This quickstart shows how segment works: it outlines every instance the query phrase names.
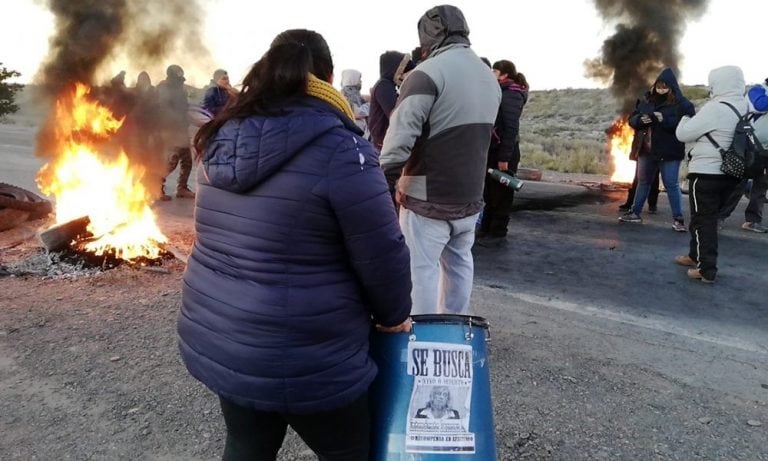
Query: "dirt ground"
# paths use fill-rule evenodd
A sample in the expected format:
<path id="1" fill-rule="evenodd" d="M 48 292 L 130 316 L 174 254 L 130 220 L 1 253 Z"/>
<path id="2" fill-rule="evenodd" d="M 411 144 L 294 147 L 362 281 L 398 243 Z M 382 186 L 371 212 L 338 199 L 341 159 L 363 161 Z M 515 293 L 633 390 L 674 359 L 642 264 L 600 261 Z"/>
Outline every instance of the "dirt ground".
<path id="1" fill-rule="evenodd" d="M 483 249 L 476 254 L 475 311 L 491 321 L 493 336 L 489 349 L 498 459 L 768 459 L 768 359 L 765 337 L 768 316 L 763 295 L 741 295 L 726 279 L 717 298 L 706 287 L 681 279 L 657 283 L 658 289 L 685 293 L 699 305 L 680 319 L 667 304 L 646 304 L 647 290 L 616 288 L 598 275 L 621 270 L 630 273 L 637 261 L 659 260 L 637 228 L 616 228 L 614 208 L 620 197 L 614 192 L 590 196 L 574 208 L 539 210 L 530 205 L 516 212 L 509 246 L 502 250 Z M 186 373 L 177 351 L 175 326 L 184 264 L 177 259 L 165 260 L 160 271 L 121 266 L 106 272 L 50 263 L 33 234 L 50 223 L 37 221 L 0 235 L 0 264 L 17 275 L 0 278 L 0 460 L 212 460 L 221 457 L 224 429 L 216 398 Z M 187 252 L 193 241 L 192 202 L 176 200 L 158 206 L 161 227 L 174 245 Z M 289 434 L 280 460 L 316 459 L 295 435 Z M 677 238 L 660 220 L 644 226 L 646 234 Z M 728 315 L 704 320 L 707 299 Z M 724 252 L 744 244 L 739 233 L 725 239 Z M 745 310 L 726 312 L 727 299 L 740 298 Z M 642 243 L 637 250 L 621 250 L 624 238 Z M 738 331 L 723 329 L 727 319 L 739 319 Z M 756 238 L 750 241 L 762 252 L 766 243 Z"/>

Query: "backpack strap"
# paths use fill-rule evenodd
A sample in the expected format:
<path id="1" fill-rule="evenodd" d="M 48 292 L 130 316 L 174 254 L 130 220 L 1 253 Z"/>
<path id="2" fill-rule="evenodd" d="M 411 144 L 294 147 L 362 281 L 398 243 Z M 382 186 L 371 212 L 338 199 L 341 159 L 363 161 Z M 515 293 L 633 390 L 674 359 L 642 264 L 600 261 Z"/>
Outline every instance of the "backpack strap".
<path id="1" fill-rule="evenodd" d="M 714 139 L 710 134 L 711 133 L 706 133 L 705 135 L 712 145 L 722 154 L 724 153 L 724 150 L 722 148 Z"/>
<path id="2" fill-rule="evenodd" d="M 722 154 L 724 153 L 724 149 L 720 146 L 709 133 L 704 134 L 717 150 Z M 720 101 L 720 103 L 725 105 L 729 107 L 738 117 L 737 122 L 738 123 L 742 116 L 738 110 L 733 105 L 729 103 L 724 101 Z"/>
<path id="3" fill-rule="evenodd" d="M 742 116 L 742 115 L 733 105 L 729 103 L 724 101 L 720 101 L 720 103 L 725 105 L 729 107 L 737 116 L 739 119 L 740 120 Z"/>

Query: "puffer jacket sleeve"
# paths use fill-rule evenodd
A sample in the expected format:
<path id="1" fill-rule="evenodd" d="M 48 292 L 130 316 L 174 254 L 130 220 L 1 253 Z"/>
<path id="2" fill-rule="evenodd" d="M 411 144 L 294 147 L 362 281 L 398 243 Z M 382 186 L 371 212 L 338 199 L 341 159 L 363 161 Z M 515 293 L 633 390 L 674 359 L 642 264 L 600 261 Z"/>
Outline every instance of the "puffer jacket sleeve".
<path id="1" fill-rule="evenodd" d="M 648 114 L 653 111 L 653 106 L 642 100 L 636 100 L 635 108 L 628 118 L 628 124 L 636 130 L 641 129 L 651 124 L 653 122 L 645 123 L 641 121 L 641 115 Z"/>
<path id="2" fill-rule="evenodd" d="M 688 116 L 683 116 L 679 122 L 676 129 L 676 135 L 679 141 L 688 143 L 696 141 L 706 134 L 718 128 L 720 124 L 718 111 L 717 102 L 710 101 L 704 105 L 699 113 L 692 117 Z"/>
<path id="3" fill-rule="evenodd" d="M 756 111 L 761 112 L 768 112 L 768 87 L 761 85 L 756 85 L 749 90 L 748 95 L 749 99 L 753 106 Z"/>
<path id="4" fill-rule="evenodd" d="M 341 228 L 350 263 L 362 286 L 374 321 L 385 326 L 393 326 L 401 323 L 410 315 L 411 299 L 410 257 L 397 221 L 397 217 L 382 170 L 379 166 L 376 153 L 370 144 L 349 133 L 338 147 L 330 166 L 328 196 Z"/>
<path id="5" fill-rule="evenodd" d="M 497 117 L 501 126 L 497 126 L 496 129 L 500 136 L 501 142 L 498 148 L 497 157 L 499 162 L 510 162 L 515 155 L 515 149 L 519 140 L 520 124 L 520 119 L 525 103 L 525 96 L 519 91 L 510 91 L 502 91 L 502 97 L 501 104 L 499 108 L 499 117 Z"/>

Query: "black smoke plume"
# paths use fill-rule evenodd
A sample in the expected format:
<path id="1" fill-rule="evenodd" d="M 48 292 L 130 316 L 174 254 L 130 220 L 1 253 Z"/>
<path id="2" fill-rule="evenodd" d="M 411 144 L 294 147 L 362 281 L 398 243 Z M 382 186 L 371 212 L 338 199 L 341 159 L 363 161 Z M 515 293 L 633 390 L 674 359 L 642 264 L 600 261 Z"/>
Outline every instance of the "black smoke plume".
<path id="1" fill-rule="evenodd" d="M 144 70 L 148 67 L 166 66 L 173 63 L 183 65 L 184 61 L 211 64 L 210 54 L 202 40 L 203 20 L 203 10 L 197 0 L 46 0 L 46 4 L 54 16 L 56 30 L 50 43 L 49 52 L 37 76 L 37 80 L 53 95 L 58 95 L 63 86 L 67 86 L 77 81 L 93 85 L 98 72 L 104 64 L 121 60 L 128 62 L 134 71 Z"/>
<path id="2" fill-rule="evenodd" d="M 609 84 L 611 91 L 621 104 L 621 112 L 626 115 L 633 109 L 635 100 L 648 89 L 663 68 L 670 67 L 680 78 L 679 67 L 681 57 L 678 47 L 688 20 L 700 17 L 706 10 L 708 0 L 594 0 L 597 9 L 606 22 L 617 23 L 616 32 L 603 43 L 601 56 L 585 62 L 587 76 Z"/>
<path id="3" fill-rule="evenodd" d="M 162 107 L 155 114 L 130 112 L 139 106 L 134 89 L 125 87 L 143 70 L 155 75 L 155 85 L 163 78 L 168 65 L 177 64 L 183 67 L 188 78 L 190 74 L 207 75 L 216 67 L 203 41 L 204 13 L 199 0 L 42 0 L 54 16 L 55 32 L 50 42 L 48 54 L 35 79 L 51 102 L 73 90 L 75 82 L 82 82 L 92 87 L 91 95 L 112 109 L 118 117 L 126 117 L 120 141 L 133 161 L 144 165 L 149 175 L 164 176 L 165 165 L 164 152 L 169 147 L 156 141 L 154 149 L 130 149 L 131 142 L 141 138 L 165 139 L 164 133 L 137 131 L 135 120 L 138 116 L 145 119 L 161 117 Z M 38 133 L 36 151 L 42 157 L 55 157 L 57 148 L 55 112 L 52 105 L 48 117 Z M 110 79 L 119 70 L 127 70 L 129 77 L 126 82 L 125 71 Z"/>

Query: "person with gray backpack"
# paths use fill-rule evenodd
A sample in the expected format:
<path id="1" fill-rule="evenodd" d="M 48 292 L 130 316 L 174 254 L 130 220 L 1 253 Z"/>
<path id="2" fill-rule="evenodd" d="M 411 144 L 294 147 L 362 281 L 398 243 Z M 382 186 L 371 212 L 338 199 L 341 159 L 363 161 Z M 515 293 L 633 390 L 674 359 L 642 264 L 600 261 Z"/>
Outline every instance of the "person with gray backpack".
<path id="1" fill-rule="evenodd" d="M 736 66 L 723 66 L 710 71 L 708 80 L 711 91 L 711 97 L 693 117 L 683 116 L 676 129 L 676 137 L 682 142 L 688 143 L 686 149 L 689 162 L 689 198 L 691 218 L 689 229 L 690 239 L 688 254 L 675 257 L 677 264 L 689 267 L 687 273 L 688 277 L 707 283 L 714 283 L 717 274 L 718 244 L 718 221 L 719 211 L 741 179 L 726 174 L 722 171 L 723 159 L 720 149 L 716 148 L 710 138 L 721 146 L 731 146 L 738 120 L 731 108 L 720 102 L 726 102 L 735 107 L 740 114 L 747 113 L 748 105 L 745 96 L 745 81 L 742 69 Z"/>
<path id="2" fill-rule="evenodd" d="M 740 226 L 745 230 L 758 233 L 768 233 L 768 228 L 762 225 L 765 198 L 768 187 L 768 175 L 766 175 L 766 166 L 768 166 L 768 159 L 759 156 L 754 159 L 757 164 L 753 169 L 754 173 L 752 179 L 744 179 L 734 190 L 720 213 L 720 219 L 723 223 L 736 208 L 742 196 L 747 196 L 749 201 L 745 211 L 745 222 Z M 764 148 L 768 145 L 768 77 L 764 83 L 753 86 L 748 92 L 752 124 L 754 128 L 754 135 Z"/>

